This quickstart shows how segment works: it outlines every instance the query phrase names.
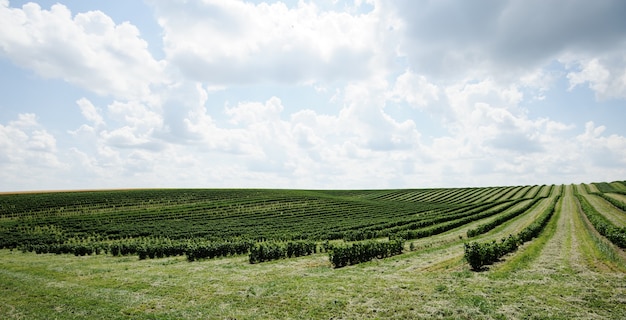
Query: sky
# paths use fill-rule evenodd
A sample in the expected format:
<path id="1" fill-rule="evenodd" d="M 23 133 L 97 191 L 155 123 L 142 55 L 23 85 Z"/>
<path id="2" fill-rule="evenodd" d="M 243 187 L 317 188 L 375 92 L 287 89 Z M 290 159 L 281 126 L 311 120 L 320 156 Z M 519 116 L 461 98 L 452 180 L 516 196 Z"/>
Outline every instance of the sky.
<path id="1" fill-rule="evenodd" d="M 617 0 L 514 0 L 442 1 L 326 0 L 315 1 L 161 0 L 98 1 L 94 0 L 15 1 L 0 0 L 0 191 L 132 188 L 247 188 L 360 189 L 467 187 L 581 183 L 626 180 L 626 11 L 626 1 Z"/>

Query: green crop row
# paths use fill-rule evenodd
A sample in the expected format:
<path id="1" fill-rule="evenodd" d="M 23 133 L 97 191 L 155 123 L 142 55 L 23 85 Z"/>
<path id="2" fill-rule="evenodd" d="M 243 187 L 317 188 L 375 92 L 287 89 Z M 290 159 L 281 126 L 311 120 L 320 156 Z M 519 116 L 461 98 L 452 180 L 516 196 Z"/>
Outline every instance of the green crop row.
<path id="1" fill-rule="evenodd" d="M 575 189 L 574 193 L 580 204 L 582 210 L 596 230 L 614 244 L 621 248 L 626 248 L 626 228 L 622 227 L 622 228 L 616 226 L 607 219 L 591 205 L 583 195 L 582 195 Z"/>
<path id="2" fill-rule="evenodd" d="M 522 207 L 504 214 L 489 222 L 480 225 L 475 228 L 471 229 L 467 231 L 467 237 L 473 237 L 487 232 L 491 230 L 505 222 L 512 219 L 525 212 L 526 212 L 544 198 L 535 198 L 527 204 Z"/>
<path id="3" fill-rule="evenodd" d="M 473 242 L 464 244 L 464 257 L 473 270 L 480 270 L 486 265 L 490 265 L 497 261 L 503 256 L 516 250 L 523 243 L 529 241 L 535 237 L 537 237 L 554 214 L 556 206 L 562 195 L 563 187 L 560 194 L 556 196 L 549 207 L 545 209 L 539 217 L 532 223 L 516 235 L 510 235 L 506 238 L 502 238 L 500 242 L 493 241 L 485 243 Z"/>
<path id="4" fill-rule="evenodd" d="M 614 206 L 618 208 L 623 211 L 626 211 L 626 203 L 611 197 L 603 193 L 593 193 L 601 197 L 610 203 Z"/>
<path id="5" fill-rule="evenodd" d="M 429 227 L 413 230 L 403 230 L 389 235 L 390 238 L 400 238 L 408 240 L 428 237 L 445 232 L 464 225 L 468 223 L 489 217 L 497 214 L 524 200 L 525 199 L 519 199 L 517 200 L 509 200 L 502 203 L 495 203 L 495 205 L 487 210 L 475 212 L 472 209 L 471 214 L 462 214 L 459 218 L 447 220 Z M 494 207 L 497 205 L 502 205 L 499 207 Z"/>
<path id="6" fill-rule="evenodd" d="M 312 254 L 318 252 L 318 247 L 316 243 L 312 241 L 293 241 L 281 242 L 272 241 L 268 242 L 259 242 L 250 248 L 249 261 L 252 264 L 275 260 L 303 256 Z"/>
<path id="7" fill-rule="evenodd" d="M 329 260 L 335 268 L 340 268 L 349 265 L 357 264 L 373 260 L 374 258 L 381 259 L 401 254 L 404 246 L 404 240 L 400 239 L 385 242 L 371 241 L 361 242 L 348 245 L 335 245 L 330 247 L 329 254 Z"/>

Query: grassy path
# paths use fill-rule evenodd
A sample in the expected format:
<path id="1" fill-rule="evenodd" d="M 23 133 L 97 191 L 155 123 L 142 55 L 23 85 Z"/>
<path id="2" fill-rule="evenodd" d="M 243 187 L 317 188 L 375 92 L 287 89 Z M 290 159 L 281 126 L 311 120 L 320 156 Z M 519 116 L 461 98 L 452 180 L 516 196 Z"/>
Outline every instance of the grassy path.
<path id="1" fill-rule="evenodd" d="M 607 196 L 615 199 L 620 201 L 624 203 L 626 203 L 626 195 L 614 193 L 605 193 Z"/>
<path id="2" fill-rule="evenodd" d="M 601 213 L 601 214 L 615 225 L 619 227 L 626 227 L 626 213 L 612 205 L 611 203 L 600 197 L 596 195 L 592 194 L 588 194 L 583 192 L 582 194 L 593 207 Z"/>
<path id="3" fill-rule="evenodd" d="M 594 208 L 600 212 L 605 217 L 614 224 L 619 227 L 626 227 L 626 213 L 623 211 L 617 208 L 609 202 L 594 194 L 586 194 L 582 196 L 584 196 Z"/>

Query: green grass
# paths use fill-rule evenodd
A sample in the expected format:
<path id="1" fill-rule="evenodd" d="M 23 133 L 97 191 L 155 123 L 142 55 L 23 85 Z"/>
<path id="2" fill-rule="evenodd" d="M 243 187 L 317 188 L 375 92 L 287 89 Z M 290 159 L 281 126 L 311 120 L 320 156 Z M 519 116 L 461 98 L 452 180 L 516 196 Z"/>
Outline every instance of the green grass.
<path id="1" fill-rule="evenodd" d="M 559 278 L 546 279 L 534 274 L 519 274 L 495 277 L 488 272 L 474 273 L 461 264 L 445 270 L 415 272 L 410 267 L 420 259 L 420 253 L 333 270 L 324 254 L 257 265 L 248 265 L 244 258 L 230 258 L 190 263 L 181 258 L 169 258 L 157 260 L 141 260 L 103 256 L 84 257 L 24 254 L 1 250 L 0 255 L 0 286 L 2 293 L 0 313 L 3 318 L 58 319 L 134 318 L 141 319 L 282 319 L 379 318 L 383 319 L 432 318 L 542 318 L 570 319 L 593 314 L 606 318 L 618 319 L 626 316 L 626 307 L 620 302 L 626 295 L 622 274 L 606 273 L 594 274 L 593 279 L 574 274 L 566 274 Z"/>
<path id="2" fill-rule="evenodd" d="M 82 256 L 24 253 L 17 250 L 0 250 L 0 318 L 5 319 L 452 319 L 626 319 L 626 275 L 623 250 L 616 248 L 595 232 L 578 208 L 571 187 L 567 186 L 565 195 L 558 204 L 554 215 L 541 235 L 483 272 L 473 272 L 462 259 L 463 236 L 468 229 L 485 221 L 479 221 L 430 237 L 413 241 L 415 249 L 401 255 L 338 269 L 332 268 L 327 253 L 250 265 L 246 255 L 191 262 L 183 256 L 158 259 L 139 260 L 136 256 L 114 257 L 107 255 Z M 538 213 L 533 212 L 519 216 L 479 237 L 484 240 L 498 239 L 531 223 Z M 327 197 L 342 197 L 366 198 L 375 191 L 326 192 Z M 447 192 L 438 189 L 431 196 L 450 201 L 449 195 L 469 196 L 474 190 Z M 394 190 L 394 196 L 403 197 L 401 201 L 410 204 L 412 197 L 427 197 L 416 190 L 405 194 Z"/>

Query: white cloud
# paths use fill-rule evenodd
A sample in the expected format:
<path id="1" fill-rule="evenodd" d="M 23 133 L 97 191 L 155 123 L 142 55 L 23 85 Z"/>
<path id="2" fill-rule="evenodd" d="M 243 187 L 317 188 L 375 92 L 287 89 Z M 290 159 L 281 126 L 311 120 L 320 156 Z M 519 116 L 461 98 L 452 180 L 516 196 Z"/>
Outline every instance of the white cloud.
<path id="1" fill-rule="evenodd" d="M 596 97 L 602 100 L 614 98 L 626 99 L 626 55 L 620 55 L 616 55 L 610 58 L 596 58 L 579 60 L 574 63 L 577 67 L 577 71 L 570 71 L 567 75 L 570 85 L 570 90 L 579 85 L 588 83 L 589 87 L 596 93 Z"/>
<path id="2" fill-rule="evenodd" d="M 57 155 L 57 147 L 55 137 L 44 129 L 38 122 L 35 114 L 19 114 L 17 120 L 11 121 L 6 125 L 0 124 L 0 168 L 0 180 L 14 187 L 40 189 L 50 181 L 54 182 L 58 178 L 57 171 L 65 170 L 67 166 L 60 161 Z"/>
<path id="3" fill-rule="evenodd" d="M 45 159 L 50 160 L 50 166 L 58 165 L 55 155 L 56 149 L 56 139 L 38 124 L 35 114 L 19 114 L 17 120 L 9 122 L 9 124 L 5 126 L 0 125 L 0 132 L 1 136 L 0 141 L 5 159 L 15 163 L 26 162 L 31 163 L 40 159 Z"/>
<path id="4" fill-rule="evenodd" d="M 626 174 L 626 137 L 613 134 L 605 137 L 603 134 L 606 129 L 604 126 L 597 126 L 592 122 L 587 122 L 585 128 L 585 132 L 577 137 L 578 142 L 584 149 L 584 160 L 591 162 L 594 167 L 618 169 L 622 174 Z"/>
<path id="5" fill-rule="evenodd" d="M 244 123 L 252 123 L 266 121 L 270 121 L 273 119 L 278 119 L 283 108 L 281 100 L 276 97 L 271 97 L 265 104 L 257 103 L 241 103 L 236 107 L 230 108 L 226 107 L 226 114 L 230 116 L 230 121 L 235 124 Z"/>
<path id="6" fill-rule="evenodd" d="M 76 102 L 79 106 L 81 110 L 81 114 L 89 121 L 93 123 L 93 124 L 97 126 L 101 126 L 105 124 L 100 112 L 89 100 L 85 98 L 81 98 Z"/>
<path id="7" fill-rule="evenodd" d="M 299 2 L 296 7 L 288 8 L 283 2 L 253 4 L 241 1 L 198 1 L 178 2 L 154 0 L 159 23 L 164 31 L 165 52 L 171 64 L 179 68 L 187 78 L 214 84 L 233 84 L 267 82 L 292 83 L 304 83 L 322 79 L 329 81 L 361 78 L 370 75 L 383 60 L 379 56 L 378 30 L 383 22 L 376 11 L 365 14 L 350 14 L 346 12 L 322 11 L 313 3 Z"/>
<path id="8" fill-rule="evenodd" d="M 19 188 L 38 188 L 35 174 L 50 175 L 50 186 L 70 176 L 75 187 L 274 187 L 297 188 L 369 188 L 509 185 L 612 180 L 625 173 L 626 138 L 619 134 L 607 135 L 603 125 L 564 122 L 526 109 L 530 102 L 546 99 L 562 81 L 569 81 L 570 89 L 587 85 L 599 99 L 626 99 L 626 45 L 623 3 L 572 1 L 567 8 L 559 4 L 517 0 L 475 3 L 402 1 L 393 3 L 378 1 L 272 3 L 229 0 L 151 1 L 162 30 L 165 60 L 155 61 L 136 27 L 129 22 L 117 23 L 100 10 L 73 14 L 62 4 L 45 11 L 33 2 L 17 9 L 0 0 L 0 28 L 11 31 L 0 34 L 0 55 L 43 77 L 57 78 L 108 97 L 97 100 L 88 95 L 76 101 L 75 115 L 84 119 L 84 123 L 64 132 L 46 118 L 52 129 L 44 128 L 34 114 L 23 112 L 14 120 L 0 126 L 0 179 L 21 182 Z M 308 97 L 296 96 L 310 88 Z"/>
<path id="9" fill-rule="evenodd" d="M 91 11 L 74 15 L 62 4 L 54 4 L 50 10 L 43 10 L 37 3 L 27 3 L 21 8 L 10 8 L 8 1 L 1 1 L 0 6 L 0 29 L 11 31 L 0 33 L 0 53 L 18 65 L 34 71 L 39 75 L 46 78 L 58 78 L 101 95 L 110 95 L 118 98 L 135 99 L 149 99 L 151 84 L 159 84 L 165 82 L 162 74 L 164 63 L 154 59 L 147 50 L 147 44 L 140 36 L 139 30 L 128 22 L 117 24 L 107 15 L 99 11 Z"/>
<path id="10" fill-rule="evenodd" d="M 427 78 L 423 75 L 418 75 L 407 69 L 407 71 L 398 77 L 397 78 L 393 90 L 390 97 L 395 100 L 404 100 L 410 104 L 417 107 L 424 108 L 439 100 L 440 88 L 434 84 L 429 82 Z"/>

